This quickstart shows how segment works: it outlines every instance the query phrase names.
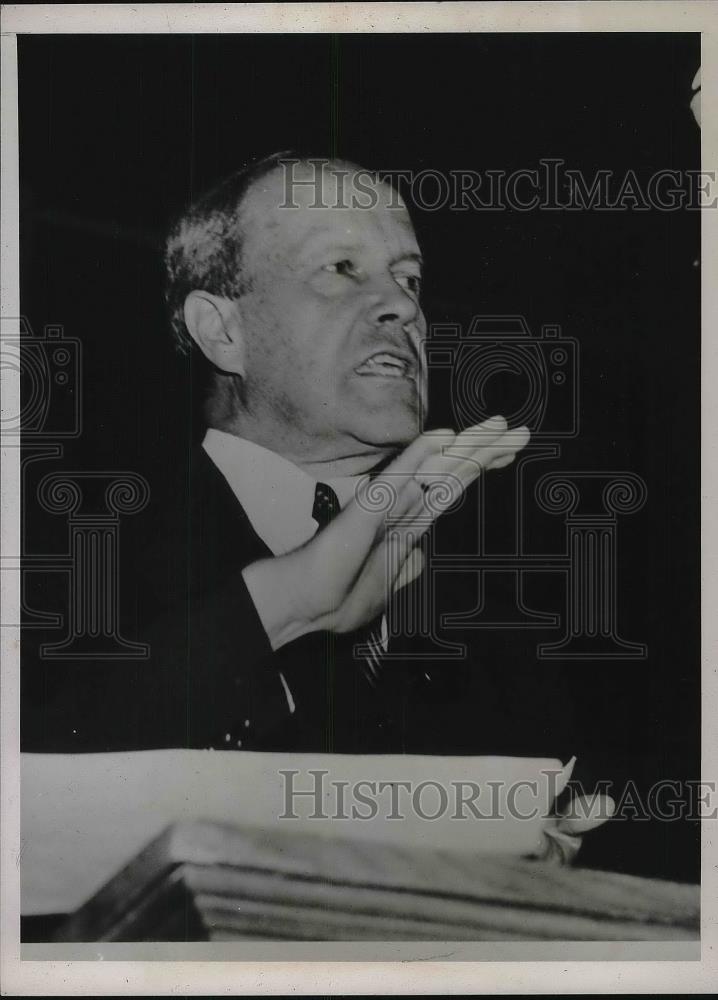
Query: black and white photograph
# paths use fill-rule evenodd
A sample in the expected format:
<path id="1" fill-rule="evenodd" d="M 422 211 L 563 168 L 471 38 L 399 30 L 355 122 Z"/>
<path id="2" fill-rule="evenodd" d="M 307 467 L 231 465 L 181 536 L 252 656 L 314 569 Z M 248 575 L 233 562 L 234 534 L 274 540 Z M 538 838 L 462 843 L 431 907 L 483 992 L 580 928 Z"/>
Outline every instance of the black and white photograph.
<path id="1" fill-rule="evenodd" d="M 516 963 L 576 965 L 585 993 L 621 962 L 658 992 L 681 991 L 680 961 L 687 991 L 705 991 L 711 939 L 705 923 L 718 795 L 705 750 L 717 731 L 701 670 L 711 672 L 706 510 L 716 493 L 700 470 L 712 389 L 705 375 L 709 323 L 708 221 L 718 206 L 714 119 L 701 85 L 718 22 L 709 3 L 678 4 L 248 4 L 104 5 L 81 27 L 79 6 L 3 8 L 4 81 L 14 90 L 3 106 L 3 717 L 5 869 L 3 932 L 19 949 L 9 992 L 60 994 L 104 974 L 97 992 L 145 992 L 145 979 L 112 978 L 110 964 L 182 963 L 199 977 L 181 988 L 205 993 L 199 961 L 228 976 L 243 963 L 369 963 L 442 963 L 481 993 L 481 962 L 504 992 Z M 77 978 L 48 979 L 53 963 L 78 969 Z M 439 992 L 439 978 L 413 990 Z"/>

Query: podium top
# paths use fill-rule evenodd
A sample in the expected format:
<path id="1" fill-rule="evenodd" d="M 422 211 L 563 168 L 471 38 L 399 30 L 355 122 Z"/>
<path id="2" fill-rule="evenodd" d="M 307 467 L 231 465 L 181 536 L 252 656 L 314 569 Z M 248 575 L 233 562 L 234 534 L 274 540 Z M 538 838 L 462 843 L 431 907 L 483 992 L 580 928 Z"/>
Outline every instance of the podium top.
<path id="1" fill-rule="evenodd" d="M 201 940 L 290 938 L 304 940 L 695 940 L 699 935 L 699 887 L 616 874 L 549 866 L 521 859 L 337 839 L 329 842 L 321 836 L 195 821 L 171 826 L 64 924 L 56 938 L 63 941 Z"/>

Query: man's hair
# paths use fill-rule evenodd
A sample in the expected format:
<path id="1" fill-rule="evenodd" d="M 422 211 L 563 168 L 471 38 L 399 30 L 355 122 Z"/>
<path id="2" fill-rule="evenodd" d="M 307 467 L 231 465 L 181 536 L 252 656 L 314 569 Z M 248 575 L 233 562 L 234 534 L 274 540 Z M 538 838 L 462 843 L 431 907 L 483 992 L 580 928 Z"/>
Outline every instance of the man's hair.
<path id="1" fill-rule="evenodd" d="M 188 353 L 193 343 L 184 322 L 184 305 L 187 295 L 194 290 L 201 290 L 230 299 L 236 299 L 247 289 L 249 280 L 242 260 L 243 236 L 240 218 L 243 200 L 253 183 L 274 171 L 283 161 L 301 159 L 294 151 L 283 151 L 249 162 L 219 183 L 183 212 L 174 223 L 167 238 L 165 252 L 166 284 L 165 295 L 176 345 L 182 353 Z"/>

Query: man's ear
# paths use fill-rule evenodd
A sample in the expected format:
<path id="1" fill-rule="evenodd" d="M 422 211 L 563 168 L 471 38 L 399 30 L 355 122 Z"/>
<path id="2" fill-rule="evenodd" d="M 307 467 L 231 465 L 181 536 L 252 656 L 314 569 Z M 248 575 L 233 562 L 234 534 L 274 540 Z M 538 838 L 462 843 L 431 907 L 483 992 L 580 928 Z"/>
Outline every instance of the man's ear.
<path id="1" fill-rule="evenodd" d="M 184 306 L 184 318 L 188 331 L 205 356 L 215 367 L 224 372 L 244 375 L 244 339 L 238 312 L 234 303 L 228 299 L 195 289 L 187 296 Z"/>

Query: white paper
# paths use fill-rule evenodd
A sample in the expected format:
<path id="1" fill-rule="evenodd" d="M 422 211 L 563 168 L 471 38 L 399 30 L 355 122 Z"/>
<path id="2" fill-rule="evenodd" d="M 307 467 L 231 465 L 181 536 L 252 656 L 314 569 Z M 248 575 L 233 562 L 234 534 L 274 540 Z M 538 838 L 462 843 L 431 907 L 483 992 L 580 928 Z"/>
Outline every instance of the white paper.
<path id="1" fill-rule="evenodd" d="M 543 823 L 561 780 L 562 762 L 552 759 L 493 757 L 440 757 L 397 755 L 378 756 L 171 750 L 79 755 L 23 755 L 21 763 L 22 797 L 21 861 L 22 913 L 73 912 L 168 825 L 182 819 L 217 820 L 232 824 L 358 840 L 520 856 L 539 847 Z M 393 805 L 390 788 L 374 795 L 378 814 L 372 819 L 336 818 L 337 814 L 351 814 L 353 804 L 362 815 L 371 811 L 351 794 L 358 782 L 411 782 L 411 789 L 399 789 Z M 294 789 L 311 790 L 321 781 L 325 819 L 310 818 L 315 809 L 314 795 L 293 796 L 288 809 L 288 778 L 279 773 L 288 770 L 300 772 L 292 778 Z M 474 803 L 479 818 L 458 800 L 472 796 L 474 781 L 481 789 Z M 343 808 L 337 803 L 336 782 L 346 782 Z M 420 783 L 427 783 L 416 799 L 421 813 L 437 819 L 422 818 L 412 807 Z M 434 783 L 446 789 L 446 804 Z M 394 812 L 406 818 L 387 819 Z M 310 771 L 327 772 L 313 778 Z"/>

